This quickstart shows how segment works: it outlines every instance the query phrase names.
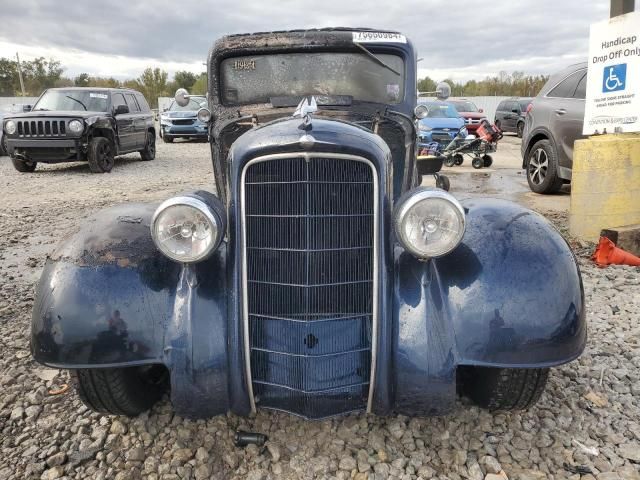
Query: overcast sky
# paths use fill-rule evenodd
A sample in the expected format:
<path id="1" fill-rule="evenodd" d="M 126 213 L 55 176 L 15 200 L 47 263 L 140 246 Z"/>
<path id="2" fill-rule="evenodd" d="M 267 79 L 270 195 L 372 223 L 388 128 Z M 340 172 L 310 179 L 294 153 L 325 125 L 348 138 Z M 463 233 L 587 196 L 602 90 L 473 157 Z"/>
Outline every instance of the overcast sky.
<path id="1" fill-rule="evenodd" d="M 228 33 L 331 26 L 363 26 L 401 31 L 413 41 L 421 58 L 419 76 L 429 75 L 437 81 L 448 77 L 457 80 L 481 79 L 499 72 L 518 70 L 533 74 L 546 74 L 587 57 L 589 27 L 591 23 L 608 18 L 609 0 L 495 0 L 491 1 L 411 0 L 391 0 L 383 2 L 350 2 L 342 0 L 324 0 L 320 2 L 293 0 L 229 0 L 133 1 L 103 0 L 99 2 L 54 0 L 22 0 L 18 2 L 3 0 L 0 9 L 0 56 L 14 57 L 17 50 L 27 60 L 40 56 L 57 58 L 66 69 L 65 75 L 72 77 L 82 72 L 100 76 L 137 77 L 146 66 L 158 66 L 172 73 L 178 70 L 203 71 L 208 49 L 216 38 Z"/>

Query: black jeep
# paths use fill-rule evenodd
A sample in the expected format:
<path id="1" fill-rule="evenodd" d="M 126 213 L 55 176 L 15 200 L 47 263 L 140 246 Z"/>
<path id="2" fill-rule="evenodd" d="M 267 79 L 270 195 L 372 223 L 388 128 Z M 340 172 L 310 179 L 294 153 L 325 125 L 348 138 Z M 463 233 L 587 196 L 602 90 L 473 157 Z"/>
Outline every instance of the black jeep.
<path id="1" fill-rule="evenodd" d="M 44 91 L 31 112 L 6 117 L 3 126 L 8 152 L 16 169 L 21 172 L 34 172 L 38 162 L 55 163 L 78 161 L 88 161 L 91 171 L 97 173 L 109 172 L 113 168 L 115 156 L 139 151 L 143 160 L 152 160 L 155 156 L 155 130 L 152 114 L 147 102 L 141 93 L 128 89 L 84 88 L 55 88 Z"/>

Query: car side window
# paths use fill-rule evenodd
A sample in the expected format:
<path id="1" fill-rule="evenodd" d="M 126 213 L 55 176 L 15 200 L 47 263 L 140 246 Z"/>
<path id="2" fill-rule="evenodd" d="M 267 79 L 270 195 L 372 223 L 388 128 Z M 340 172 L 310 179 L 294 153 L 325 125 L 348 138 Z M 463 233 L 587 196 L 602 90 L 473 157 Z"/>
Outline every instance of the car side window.
<path id="1" fill-rule="evenodd" d="M 122 93 L 114 93 L 112 96 L 112 105 L 114 109 L 118 107 L 120 105 L 127 105 L 125 101 L 124 97 Z"/>
<path id="2" fill-rule="evenodd" d="M 577 87 L 573 96 L 573 98 L 580 99 L 585 99 L 586 97 L 586 83 L 587 77 L 586 73 L 585 73 L 578 83 Z"/>
<path id="3" fill-rule="evenodd" d="M 520 111 L 519 105 L 518 102 L 512 101 L 507 103 L 509 113 L 515 111 L 513 110 Z"/>
<path id="4" fill-rule="evenodd" d="M 128 92 L 125 96 L 126 102 L 130 112 L 139 112 L 140 108 L 133 94 L 128 94 Z"/>
<path id="5" fill-rule="evenodd" d="M 496 110 L 498 111 L 502 111 L 506 110 L 506 102 L 502 101 L 503 102 L 500 102 Z"/>
<path id="6" fill-rule="evenodd" d="M 575 92 L 579 82 L 584 74 L 584 70 L 580 70 L 573 73 L 561 82 L 548 93 L 546 97 L 559 98 L 573 98 L 574 92 Z"/>
<path id="7" fill-rule="evenodd" d="M 143 95 L 139 93 L 136 93 L 136 98 L 140 107 L 143 112 L 149 112 L 150 108 Z"/>

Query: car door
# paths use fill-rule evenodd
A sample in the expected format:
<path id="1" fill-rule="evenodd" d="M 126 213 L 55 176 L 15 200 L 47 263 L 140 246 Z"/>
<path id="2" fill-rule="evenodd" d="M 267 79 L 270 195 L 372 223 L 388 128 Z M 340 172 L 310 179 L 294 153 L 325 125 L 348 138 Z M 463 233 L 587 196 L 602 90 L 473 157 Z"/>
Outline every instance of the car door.
<path id="1" fill-rule="evenodd" d="M 519 111 L 519 105 L 517 101 L 508 101 L 505 103 L 504 124 L 507 129 L 511 131 L 515 131 L 516 127 L 517 120 L 520 114 Z"/>
<path id="2" fill-rule="evenodd" d="M 581 69 L 574 72 L 565 78 L 546 95 L 552 101 L 553 107 L 550 113 L 549 128 L 557 148 L 559 166 L 563 167 L 572 168 L 573 148 L 575 140 L 582 137 L 582 129 L 584 114 L 584 93 L 586 89 L 586 69 Z"/>
<path id="3" fill-rule="evenodd" d="M 133 93 L 125 93 L 124 96 L 133 120 L 133 132 L 135 148 L 143 149 L 146 141 L 146 124 L 145 117 L 135 97 Z"/>
<path id="4" fill-rule="evenodd" d="M 117 129 L 119 148 L 119 152 L 123 152 L 135 150 L 136 146 L 136 139 L 134 133 L 134 121 L 132 113 L 124 113 L 122 114 L 115 115 L 115 118 Z M 112 94 L 112 106 L 114 114 L 119 105 L 123 105 L 128 106 L 124 97 L 123 93 L 118 92 Z"/>

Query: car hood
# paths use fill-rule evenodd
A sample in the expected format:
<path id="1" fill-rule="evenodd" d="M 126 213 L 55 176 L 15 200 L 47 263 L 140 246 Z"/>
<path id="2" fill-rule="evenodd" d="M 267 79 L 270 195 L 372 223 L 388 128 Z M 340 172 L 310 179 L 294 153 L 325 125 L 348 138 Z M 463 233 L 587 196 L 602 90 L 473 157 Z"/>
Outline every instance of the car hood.
<path id="1" fill-rule="evenodd" d="M 183 118 L 196 118 L 197 116 L 197 112 L 195 111 L 169 111 L 161 113 L 161 117 L 173 119 L 176 118 L 178 119 Z"/>
<path id="2" fill-rule="evenodd" d="M 433 129 L 455 128 L 458 129 L 464 125 L 464 118 L 425 118 L 419 121 L 422 126 L 427 126 Z"/>
<path id="3" fill-rule="evenodd" d="M 62 118 L 60 117 L 69 118 L 83 118 L 87 119 L 93 117 L 111 115 L 107 112 L 79 111 L 48 111 L 44 110 L 42 111 L 34 111 L 23 113 L 8 114 L 3 118 L 7 119 L 11 118 L 12 119 L 47 118 Z"/>

